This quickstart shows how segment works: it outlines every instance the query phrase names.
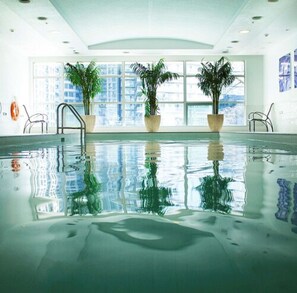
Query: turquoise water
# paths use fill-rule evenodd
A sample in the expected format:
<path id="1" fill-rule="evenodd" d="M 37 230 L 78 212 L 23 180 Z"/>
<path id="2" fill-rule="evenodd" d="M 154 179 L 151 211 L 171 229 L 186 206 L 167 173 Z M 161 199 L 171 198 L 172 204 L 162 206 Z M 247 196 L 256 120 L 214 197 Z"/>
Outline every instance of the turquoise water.
<path id="1" fill-rule="evenodd" d="M 93 292 L 279 292 L 296 290 L 297 254 L 297 150 L 274 144 L 268 147 L 267 143 L 208 139 L 190 140 L 154 140 L 88 141 L 86 147 L 64 143 L 33 146 L 14 147 L 0 150 L 0 292 L 77 292 L 83 290 Z"/>

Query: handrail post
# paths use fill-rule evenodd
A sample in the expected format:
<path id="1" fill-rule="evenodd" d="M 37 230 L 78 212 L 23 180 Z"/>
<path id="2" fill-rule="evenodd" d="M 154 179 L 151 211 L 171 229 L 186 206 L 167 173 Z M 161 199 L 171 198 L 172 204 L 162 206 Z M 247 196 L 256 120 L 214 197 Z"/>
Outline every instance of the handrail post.
<path id="1" fill-rule="evenodd" d="M 80 129 L 81 144 L 83 144 L 83 135 L 85 140 L 86 136 L 86 126 L 85 122 L 82 118 L 81 116 L 75 108 L 74 106 L 66 103 L 60 103 L 57 108 L 56 115 L 57 115 L 56 119 L 57 123 L 57 134 L 59 134 L 61 128 L 61 132 L 63 135 L 65 127 L 66 128 L 73 129 Z M 67 107 L 78 121 L 80 125 L 80 127 L 66 127 L 64 124 L 64 112 Z M 61 106 L 63 108 L 60 110 Z M 61 126 L 60 124 L 61 122 Z"/>

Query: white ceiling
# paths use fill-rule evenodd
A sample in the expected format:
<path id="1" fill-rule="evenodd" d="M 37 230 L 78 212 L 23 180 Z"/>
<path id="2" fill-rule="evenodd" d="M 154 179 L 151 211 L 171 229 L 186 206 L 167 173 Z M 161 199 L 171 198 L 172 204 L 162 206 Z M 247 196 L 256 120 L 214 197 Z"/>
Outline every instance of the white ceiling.
<path id="1" fill-rule="evenodd" d="M 262 54 L 268 49 L 286 38 L 291 37 L 297 33 L 297 0 L 281 0 L 274 2 L 267 0 L 127 0 L 31 0 L 28 4 L 21 3 L 17 0 L 0 0 L 0 40 L 16 46 L 30 56 L 70 56 L 74 54 L 84 55 L 163 54 L 173 55 L 178 54 L 188 55 L 197 54 L 220 54 L 224 52 L 228 54 Z M 262 16 L 261 20 L 253 20 L 253 16 Z M 241 34 L 240 30 L 250 30 L 248 34 Z M 45 20 L 38 20 L 39 16 L 48 18 Z"/>

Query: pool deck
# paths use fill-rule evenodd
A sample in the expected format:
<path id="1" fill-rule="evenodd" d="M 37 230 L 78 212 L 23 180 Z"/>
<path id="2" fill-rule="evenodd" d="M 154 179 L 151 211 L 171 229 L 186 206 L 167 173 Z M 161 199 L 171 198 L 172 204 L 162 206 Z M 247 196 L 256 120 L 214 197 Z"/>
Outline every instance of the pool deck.
<path id="1" fill-rule="evenodd" d="M 176 140 L 209 139 L 227 139 L 244 141 L 242 140 L 255 141 L 263 141 L 269 143 L 275 143 L 288 145 L 297 147 L 297 134 L 291 133 L 280 133 L 252 132 L 254 133 L 246 132 L 161 132 L 149 133 L 139 132 L 123 133 L 119 132 L 103 133 L 95 132 L 86 134 L 87 141 L 110 140 Z M 77 133 L 57 134 L 51 133 L 49 134 L 24 134 L 16 135 L 0 136 L 0 147 L 6 147 L 12 145 L 39 144 L 39 143 L 43 144 L 49 142 L 57 143 L 62 142 L 79 142 L 79 134 Z"/>

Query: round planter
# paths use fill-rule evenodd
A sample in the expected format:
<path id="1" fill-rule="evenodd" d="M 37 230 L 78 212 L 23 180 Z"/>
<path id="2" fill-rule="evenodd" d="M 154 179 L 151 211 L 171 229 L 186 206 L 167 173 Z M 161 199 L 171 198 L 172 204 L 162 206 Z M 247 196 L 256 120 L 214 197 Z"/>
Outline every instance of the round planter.
<path id="1" fill-rule="evenodd" d="M 219 132 L 221 129 L 223 125 L 224 119 L 224 114 L 209 114 L 207 115 L 208 123 L 209 127 L 212 132 Z"/>
<path id="2" fill-rule="evenodd" d="M 150 115 L 152 116 L 144 117 L 144 119 L 146 128 L 148 132 L 157 132 L 159 129 L 161 120 L 161 116 L 159 115 Z"/>

